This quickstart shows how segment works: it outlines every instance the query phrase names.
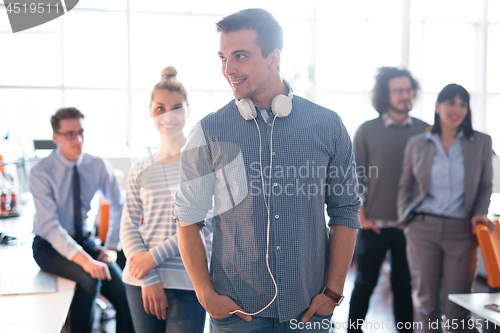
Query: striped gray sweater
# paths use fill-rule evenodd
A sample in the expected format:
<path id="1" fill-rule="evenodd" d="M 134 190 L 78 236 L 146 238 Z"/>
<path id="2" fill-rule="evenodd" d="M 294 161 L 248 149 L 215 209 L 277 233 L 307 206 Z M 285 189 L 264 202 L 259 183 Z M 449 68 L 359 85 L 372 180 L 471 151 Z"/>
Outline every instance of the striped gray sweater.
<path id="1" fill-rule="evenodd" d="M 174 195 L 177 190 L 179 178 L 179 161 L 171 163 L 161 163 L 150 158 L 146 158 L 136 162 L 132 167 L 129 175 L 125 203 L 122 215 L 120 236 L 125 256 L 129 258 L 136 253 L 149 250 L 157 264 L 156 268 L 139 280 L 132 276 L 126 266 L 123 273 L 123 281 L 128 284 L 138 286 L 148 286 L 160 282 L 164 288 L 175 289 L 194 290 L 193 286 L 183 265 L 179 251 L 176 224 L 173 220 Z M 207 254 L 211 252 L 211 220 L 207 219 L 207 225 L 203 228 L 207 247 Z M 141 225 L 142 215 L 144 218 Z"/>

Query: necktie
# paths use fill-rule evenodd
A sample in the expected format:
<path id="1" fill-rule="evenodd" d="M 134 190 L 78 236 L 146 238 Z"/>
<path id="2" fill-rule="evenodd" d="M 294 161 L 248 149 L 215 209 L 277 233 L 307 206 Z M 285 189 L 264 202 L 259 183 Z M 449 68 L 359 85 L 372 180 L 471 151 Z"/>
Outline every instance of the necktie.
<path id="1" fill-rule="evenodd" d="M 84 243 L 83 242 L 82 217 L 81 212 L 80 188 L 79 177 L 76 164 L 73 169 L 73 204 L 74 218 L 75 236 L 75 240 L 80 244 Z"/>

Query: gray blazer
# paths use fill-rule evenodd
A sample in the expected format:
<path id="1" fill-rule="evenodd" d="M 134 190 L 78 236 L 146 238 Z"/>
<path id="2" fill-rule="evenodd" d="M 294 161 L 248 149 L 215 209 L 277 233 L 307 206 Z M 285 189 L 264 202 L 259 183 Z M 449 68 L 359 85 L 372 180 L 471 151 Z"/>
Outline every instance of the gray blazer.
<path id="1" fill-rule="evenodd" d="M 413 220 L 415 214 L 413 210 L 421 204 L 429 190 L 431 177 L 431 170 L 435 149 L 435 145 L 432 141 L 425 138 L 427 133 L 421 133 L 410 138 L 405 149 L 402 174 L 399 182 L 398 203 L 398 223 L 407 223 Z M 476 214 L 487 214 L 492 192 L 492 141 L 489 135 L 475 131 L 470 139 L 464 138 L 463 145 L 465 184 L 465 203 L 468 221 Z M 470 234 L 471 234 L 470 225 L 468 222 Z"/>

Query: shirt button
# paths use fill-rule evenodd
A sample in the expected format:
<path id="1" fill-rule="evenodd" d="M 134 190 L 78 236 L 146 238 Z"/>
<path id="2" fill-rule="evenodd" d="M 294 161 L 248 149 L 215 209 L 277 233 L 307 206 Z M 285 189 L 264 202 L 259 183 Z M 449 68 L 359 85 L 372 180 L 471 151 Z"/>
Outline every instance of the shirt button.
<path id="1" fill-rule="evenodd" d="M 280 251 L 281 250 L 280 246 L 277 246 L 277 250 Z"/>
<path id="2" fill-rule="evenodd" d="M 272 152 L 273 157 L 275 154 L 275 152 Z"/>
<path id="3" fill-rule="evenodd" d="M 279 217 L 279 215 L 275 215 L 275 218 L 278 219 Z"/>
<path id="4" fill-rule="evenodd" d="M 273 124 L 269 123 L 268 122 L 268 126 L 271 126 Z"/>
<path id="5" fill-rule="evenodd" d="M 276 183 L 273 184 L 275 187 L 279 185 Z"/>

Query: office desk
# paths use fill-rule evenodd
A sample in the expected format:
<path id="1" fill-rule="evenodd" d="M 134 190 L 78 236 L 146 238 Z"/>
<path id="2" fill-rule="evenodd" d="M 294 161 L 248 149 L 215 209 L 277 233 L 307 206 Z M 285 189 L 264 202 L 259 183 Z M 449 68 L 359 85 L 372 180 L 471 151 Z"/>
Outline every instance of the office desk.
<path id="1" fill-rule="evenodd" d="M 452 294 L 448 295 L 449 300 L 459 305 L 475 314 L 485 318 L 493 324 L 500 325 L 500 312 L 485 308 L 484 305 L 493 303 L 500 304 L 500 293 L 473 293 L 471 294 Z"/>
<path id="2" fill-rule="evenodd" d="M 30 333 L 34 332 L 41 333 L 60 333 L 63 326 L 74 294 L 75 282 L 59 277 L 57 278 L 58 292 L 52 293 L 25 295 L 0 296 L 0 333 Z M 12 277 L 25 277 L 29 275 L 35 275 L 40 269 L 33 259 L 31 245 L 33 237 L 32 230 L 34 207 L 32 200 L 28 200 L 20 217 L 16 218 L 0 219 L 0 231 L 19 238 L 21 244 L 5 246 L 0 244 L 0 275 Z"/>

